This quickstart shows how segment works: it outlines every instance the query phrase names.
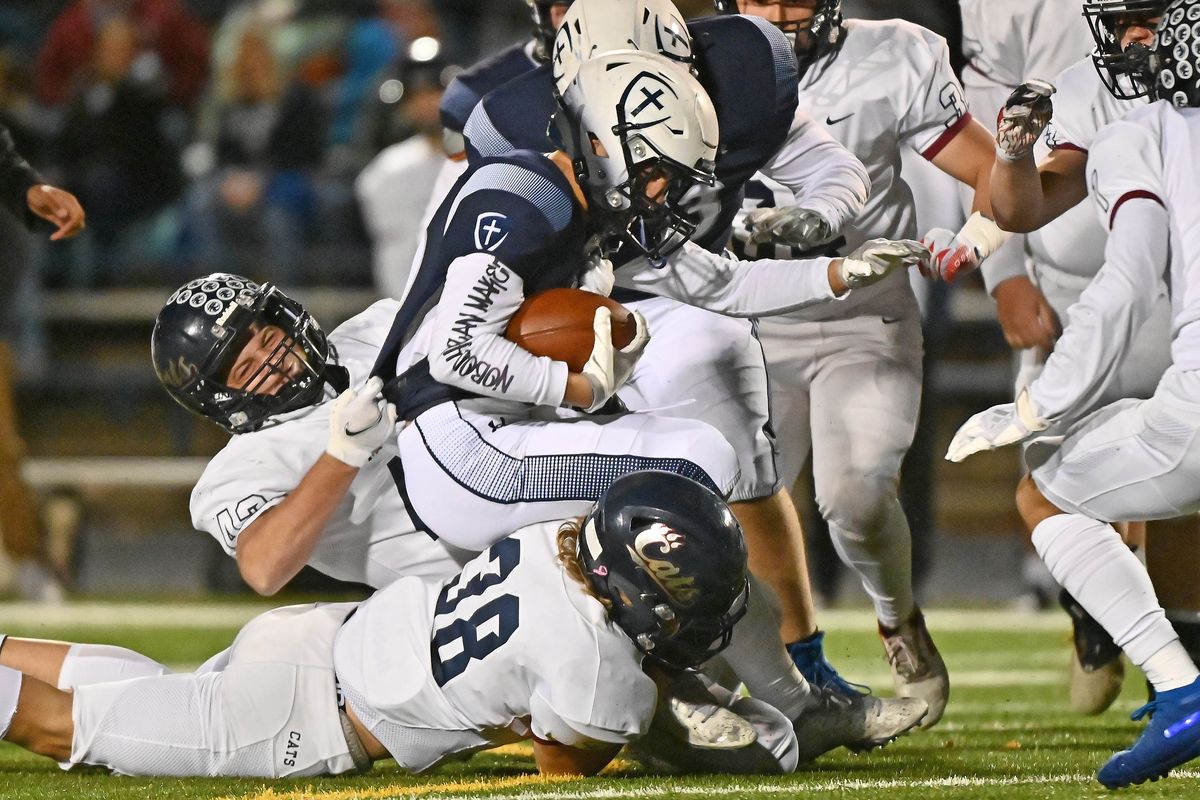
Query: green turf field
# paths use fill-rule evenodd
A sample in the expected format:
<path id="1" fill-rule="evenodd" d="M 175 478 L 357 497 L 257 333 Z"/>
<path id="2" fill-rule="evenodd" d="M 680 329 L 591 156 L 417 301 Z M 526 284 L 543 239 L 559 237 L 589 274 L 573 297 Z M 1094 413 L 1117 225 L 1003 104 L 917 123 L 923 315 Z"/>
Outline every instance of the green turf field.
<path id="1" fill-rule="evenodd" d="M 518 746 L 411 778 L 384 761 L 368 776 L 273 782 L 217 779 L 153 780 L 114 777 L 97 771 L 65 775 L 53 763 L 0 743 L 0 798 L 50 800 L 57 798 L 174 798 L 251 797 L 275 800 L 417 797 L 435 799 L 501 796 L 543 800 L 562 798 L 765 798 L 926 800 L 930 798 L 1095 798 L 1112 796 L 1091 777 L 1106 757 L 1132 740 L 1140 727 L 1126 718 L 1145 696 L 1140 674 L 1131 668 L 1124 695 L 1109 713 L 1091 720 L 1074 716 L 1067 707 L 1064 681 L 1067 640 L 1066 616 L 934 610 L 928 616 L 950 668 L 953 690 L 950 709 L 938 728 L 910 736 L 885 749 L 857 757 L 845 752 L 830 754 L 788 778 L 657 777 L 623 762 L 601 777 L 583 781 L 551 781 L 535 778 L 530 754 Z M 251 606 L 154 605 L 53 609 L 0 605 L 0 631 L 21 635 L 120 643 L 180 667 L 192 666 L 228 644 L 240 623 L 254 612 Z M 832 659 L 847 675 L 885 690 L 887 673 L 869 615 L 861 612 L 825 613 Z M 1127 797 L 1200 798 L 1200 765 L 1165 780 L 1121 792 Z"/>

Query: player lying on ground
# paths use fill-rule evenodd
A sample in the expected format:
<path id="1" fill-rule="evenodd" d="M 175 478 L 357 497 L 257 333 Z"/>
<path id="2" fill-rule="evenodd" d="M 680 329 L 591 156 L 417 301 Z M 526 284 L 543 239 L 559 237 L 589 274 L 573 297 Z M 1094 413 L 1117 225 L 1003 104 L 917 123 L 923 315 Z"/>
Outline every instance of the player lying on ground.
<path id="1" fill-rule="evenodd" d="M 63 763 L 101 765 L 123 774 L 286 777 L 365 770 L 374 761 L 392 756 L 403 768 L 421 772 L 443 759 L 530 738 L 540 772 L 585 775 L 599 771 L 623 745 L 640 739 L 644 753 L 673 769 L 790 772 L 804 753 L 786 717 L 756 700 L 725 698 L 754 723 L 752 739 L 742 748 L 700 752 L 652 729 L 658 692 L 643 666 L 665 673 L 696 667 L 724 650 L 749 601 L 745 551 L 738 524 L 721 498 L 694 481 L 670 473 L 642 472 L 623 476 L 580 520 L 532 526 L 502 540 L 446 582 L 401 579 L 362 603 L 312 604 L 271 610 L 246 624 L 229 649 L 215 655 L 194 673 L 171 675 L 150 659 L 119 648 L 92 648 L 90 660 L 75 658 L 79 645 L 16 639 L 0 642 L 0 736 Z"/>
<path id="2" fill-rule="evenodd" d="M 1097 774 L 1110 789 L 1159 778 L 1175 766 L 1200 756 L 1200 675 L 1159 604 L 1144 567 L 1108 521 L 1165 518 L 1200 512 L 1200 334 L 1195 286 L 1200 277 L 1200 202 L 1196 190 L 1200 141 L 1200 53 L 1188 43 L 1200 38 L 1200 0 L 1174 0 L 1165 8 L 1152 48 L 1131 48 L 1115 60 L 1129 77 L 1149 88 L 1156 101 L 1101 130 L 1087 158 L 1088 180 L 1101 222 L 1110 228 L 1103 267 L 1072 309 L 1069 323 L 1039 377 L 1012 402 L 974 415 L 955 435 L 946 458 L 956 462 L 976 452 L 1031 439 L 1025 455 L 1032 469 L 1017 491 L 1018 506 L 1036 549 L 1057 581 L 1104 627 L 1131 660 L 1142 669 L 1158 694 L 1134 718 L 1153 712 L 1152 720 L 1132 747 L 1113 756 Z M 1151 399 L 1122 399 L 1087 414 L 1165 287 L 1172 302 L 1172 361 Z"/>
<path id="3" fill-rule="evenodd" d="M 441 562 L 416 559 L 432 545 L 399 496 L 408 489 L 387 471 L 396 454 L 393 417 L 368 374 L 398 304 L 383 300 L 337 328 L 326 338 L 304 307 L 270 284 L 260 286 L 240 276 L 216 274 L 186 284 L 173 294 L 160 313 L 152 339 L 156 371 L 169 392 L 185 406 L 236 434 L 206 470 L 191 499 L 197 527 L 211 531 L 245 571 L 267 565 L 282 584 L 305 563 L 333 576 L 362 575 L 369 584 L 379 589 L 404 576 L 434 577 Z M 860 749 L 882 744 L 911 727 L 927 710 L 919 701 L 858 697 L 843 701 L 812 687 L 792 668 L 778 635 L 778 621 L 765 599 L 753 602 L 724 658 L 754 696 L 785 714 L 803 732 L 800 756 L 806 760 L 839 745 Z M 712 701 L 680 675 L 669 687 L 669 710 L 692 742 L 718 744 L 713 735 L 726 727 Z M 491 545 L 467 530 L 462 541 L 457 530 L 448 533 L 450 540 L 480 548 Z M 64 664 L 73 676 L 84 662 L 71 655 Z M 198 291 L 204 301 L 192 304 Z"/>

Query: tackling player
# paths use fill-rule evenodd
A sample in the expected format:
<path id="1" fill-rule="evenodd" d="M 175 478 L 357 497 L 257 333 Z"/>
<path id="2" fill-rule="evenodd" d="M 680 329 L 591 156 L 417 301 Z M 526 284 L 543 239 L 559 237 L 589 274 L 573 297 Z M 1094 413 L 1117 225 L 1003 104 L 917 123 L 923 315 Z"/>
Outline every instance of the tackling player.
<path id="1" fill-rule="evenodd" d="M 471 113 L 465 129 L 471 158 L 501 155 L 515 149 L 554 150 L 550 120 L 556 109 L 555 95 L 567 92 L 581 64 L 598 54 L 631 48 L 654 53 L 689 66 L 716 108 L 721 144 L 714 161 L 714 183 L 693 187 L 678 200 L 694 227 L 693 242 L 715 253 L 723 250 L 748 177 L 761 168 L 792 188 L 804 204 L 803 212 L 775 222 L 794 233 L 822 242 L 858 212 L 867 198 L 867 176 L 860 162 L 796 107 L 795 61 L 785 38 L 768 23 L 748 17 L 710 17 L 685 24 L 668 0 L 577 0 L 566 13 L 554 44 L 552 62 L 508 82 L 485 96 Z M 748 320 L 726 318 L 673 300 L 618 289 L 613 295 L 644 315 L 655 334 L 619 397 L 631 409 L 663 409 L 666 414 L 702 420 L 719 429 L 737 451 L 741 476 L 730 497 L 746 532 L 752 572 L 769 584 L 780 599 L 783 637 L 790 642 L 797 665 L 810 681 L 854 693 L 824 658 L 804 560 L 803 537 L 789 494 L 778 482 L 762 349 Z"/>
<path id="2" fill-rule="evenodd" d="M 1039 377 L 1015 401 L 976 414 L 957 431 L 946 457 L 957 462 L 973 453 L 1023 441 L 1032 470 L 1017 489 L 1018 506 L 1036 548 L 1055 578 L 1106 630 L 1155 687 L 1157 698 L 1134 713 L 1134 720 L 1153 712 L 1150 723 L 1132 747 L 1111 757 L 1097 776 L 1110 789 L 1161 777 L 1174 767 L 1200 755 L 1200 675 L 1158 602 L 1145 569 L 1107 520 L 1168 518 L 1200 510 L 1200 457 L 1196 436 L 1200 398 L 1200 346 L 1194 285 L 1200 278 L 1200 204 L 1195 185 L 1200 137 L 1200 59 L 1189 43 L 1200 38 L 1200 0 L 1174 0 L 1166 6 L 1152 48 L 1109 60 L 1116 73 L 1149 90 L 1157 101 L 1100 130 L 1088 153 L 1087 180 L 1101 224 L 1109 229 L 1104 266 L 1082 294 L 1064 332 Z M 1128 353 L 1135 332 L 1151 312 L 1164 283 L 1172 302 L 1172 362 L 1150 400 L 1121 399 L 1089 413 L 1116 364 Z M 1063 436 L 1042 436 L 1052 423 L 1065 426 Z"/>
<path id="3" fill-rule="evenodd" d="M 922 365 L 921 318 L 906 276 L 894 275 L 846 302 L 760 319 L 759 330 L 771 379 L 772 421 L 780 441 L 780 472 L 785 485 L 794 481 L 811 450 L 817 503 L 842 559 L 857 572 L 879 618 L 880 631 L 898 694 L 924 698 L 932 707 L 926 727 L 941 718 L 949 693 L 948 675 L 913 596 L 910 531 L 897 495 L 899 466 L 914 436 L 919 409 Z M 840 0 L 716 0 L 718 12 L 752 14 L 773 22 L 791 39 L 800 62 L 799 103 L 866 165 L 871 181 L 870 200 L 833 245 L 842 253 L 871 237 L 911 237 L 917 232 L 913 194 L 900 176 L 900 147 L 912 147 L 936 166 L 974 189 L 974 213 L 959 233 L 940 232 L 930 240 L 938 274 L 947 279 L 978 264 L 1000 246 L 1006 236 L 986 217 L 988 176 L 994 151 L 991 136 L 967 111 L 961 88 L 951 70 L 945 41 L 928 30 L 904 21 L 842 20 Z M 806 246 L 783 231 L 761 228 L 775 216 L 755 210 L 748 228 L 780 246 Z M 755 208 L 769 193 L 748 193 Z"/>
<path id="4" fill-rule="evenodd" d="M 641 472 L 621 478 L 579 520 L 528 527 L 498 542 L 449 580 L 400 579 L 361 603 L 314 604 L 279 608 L 256 617 L 240 631 L 232 645 L 191 674 L 150 675 L 114 682 L 65 682 L 60 665 L 69 644 L 28 640 L 0 641 L 0 737 L 70 765 L 97 765 L 128 775 L 295 777 L 361 771 L 390 756 L 403 768 L 419 773 L 451 758 L 518 740 L 532 740 L 539 772 L 566 775 L 594 775 L 626 744 L 648 733 L 658 693 L 642 662 L 671 670 L 691 669 L 725 649 L 747 606 L 746 552 L 736 521 L 720 498 L 694 481 L 667 473 Z M 797 761 L 796 741 L 788 720 L 756 705 L 759 741 L 735 762 L 724 756 L 717 767 L 790 773 Z"/>

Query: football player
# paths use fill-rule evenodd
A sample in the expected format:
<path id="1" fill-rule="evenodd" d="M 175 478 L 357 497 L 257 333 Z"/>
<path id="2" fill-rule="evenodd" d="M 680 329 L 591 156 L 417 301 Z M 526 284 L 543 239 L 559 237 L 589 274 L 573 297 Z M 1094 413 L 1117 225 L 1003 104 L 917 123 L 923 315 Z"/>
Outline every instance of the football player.
<path id="1" fill-rule="evenodd" d="M 861 163 L 796 107 L 794 58 L 784 37 L 770 25 L 754 18 L 717 16 L 684 23 L 668 0 L 577 0 L 566 14 L 554 44 L 551 64 L 521 75 L 485 96 L 472 112 L 465 129 L 471 158 L 500 155 L 515 149 L 554 150 L 549 122 L 556 110 L 555 93 L 566 93 L 581 64 L 594 55 L 631 47 L 689 65 L 715 106 L 722 143 L 714 161 L 714 184 L 695 186 L 680 200 L 695 228 L 694 243 L 716 253 L 723 251 L 747 179 L 761 168 L 793 189 L 804 205 L 800 213 L 777 223 L 817 242 L 828 238 L 863 207 L 868 181 Z M 741 477 L 731 496 L 748 537 L 752 572 L 769 584 L 780 600 L 783 637 L 790 642 L 798 666 L 809 680 L 853 693 L 825 659 L 805 567 L 802 534 L 790 497 L 777 478 L 762 349 L 748 320 L 727 318 L 666 298 L 619 290 L 613 295 L 644 315 L 655 334 L 619 397 L 632 409 L 660 408 L 671 415 L 699 419 L 719 429 L 737 451 Z"/>
<path id="2" fill-rule="evenodd" d="M 906 276 L 894 275 L 846 302 L 760 319 L 759 330 L 771 379 L 772 422 L 780 440 L 780 478 L 793 482 L 811 450 L 818 505 L 842 559 L 856 571 L 873 602 L 898 694 L 925 698 L 932 709 L 924 724 L 933 725 L 941 717 L 950 691 L 947 672 L 913 597 L 910 531 L 897 495 L 899 466 L 914 436 L 919 409 L 922 365 L 921 318 Z M 900 147 L 909 147 L 974 190 L 974 213 L 959 233 L 939 232 L 930 239 L 938 274 L 947 279 L 978 264 L 1001 245 L 1006 237 L 988 217 L 987 183 L 994 149 L 991 136 L 967 111 L 961 87 L 951 70 L 945 41 L 928 30 L 904 21 L 842 20 L 839 0 L 716 0 L 719 12 L 753 14 L 776 24 L 792 42 L 800 64 L 799 103 L 865 164 L 873 184 L 865 209 L 844 228 L 836 252 L 845 252 L 867 238 L 913 236 L 916 224 L 912 194 L 900 175 Z M 776 216 L 762 210 L 763 193 L 755 193 L 749 235 L 766 234 L 779 245 L 806 245 L 803 241 L 790 242 L 786 231 L 764 228 Z"/>
<path id="3" fill-rule="evenodd" d="M 1085 0 L 1082 7 L 1096 47 L 1094 54 L 1072 64 L 1054 78 L 1053 118 L 1047 130 L 1048 153 L 1034 152 L 1032 146 L 1049 117 L 1050 98 L 1030 93 L 1026 84 L 1017 89 L 1001 111 L 1002 130 L 993 177 L 993 195 L 997 216 L 1017 229 L 1040 225 L 1029 237 L 1034 283 L 1023 277 L 1005 281 L 997 289 L 998 314 L 1014 346 L 1023 347 L 1017 392 L 1034 380 L 1052 344 L 1036 333 L 1037 320 L 1048 322 L 1042 333 L 1052 333 L 1103 264 L 1104 228 L 1097 223 L 1090 207 L 1078 201 L 1087 195 L 1085 172 L 1088 150 L 1099 129 L 1146 103 L 1144 94 L 1110 66 L 1129 46 L 1148 46 L 1164 5 L 1163 0 Z M 1083 713 L 1101 713 L 1119 695 L 1124 670 L 1119 648 L 1065 591 L 1059 598 L 1072 617 L 1075 644 L 1071 664 L 1071 705 Z M 1103 405 L 1123 397 L 1149 398 L 1169 362 L 1170 318 L 1169 301 L 1164 293 L 1095 404 Z M 1196 599 L 1186 586 L 1160 576 L 1162 559 L 1151 560 L 1151 572 L 1174 621 L 1194 619 Z M 1179 545 L 1194 546 L 1195 520 L 1151 522 L 1155 536 L 1174 561 L 1189 558 Z M 1132 522 L 1121 530 L 1133 547 L 1141 546 L 1146 525 Z"/>
<path id="4" fill-rule="evenodd" d="M 1032 470 L 1018 488 L 1017 504 L 1038 552 L 1058 582 L 1102 625 L 1154 686 L 1157 698 L 1134 713 L 1134 720 L 1153 712 L 1151 722 L 1131 747 L 1112 756 L 1097 776 L 1110 789 L 1158 778 L 1200 754 L 1200 674 L 1162 610 L 1145 569 L 1108 521 L 1167 518 L 1200 510 L 1200 458 L 1195 435 L 1200 387 L 1194 285 L 1200 278 L 1200 210 L 1195 183 L 1200 124 L 1200 60 L 1189 44 L 1200 36 L 1200 0 L 1174 0 L 1166 6 L 1152 47 L 1108 61 L 1120 77 L 1151 92 L 1156 101 L 1103 128 L 1090 144 L 1086 169 L 1097 217 L 1109 231 L 1103 267 L 1081 295 L 1062 336 L 1037 379 L 1012 402 L 978 413 L 958 429 L 946 457 L 956 462 L 976 452 L 1025 441 Z M 1172 362 L 1149 400 L 1124 399 L 1090 412 L 1115 366 L 1128 353 L 1136 331 L 1153 310 L 1158 293 L 1166 288 L 1172 302 Z M 1064 426 L 1062 436 L 1043 436 L 1052 423 Z"/>
<path id="5" fill-rule="evenodd" d="M 304 308 L 270 285 L 258 286 L 239 276 L 218 274 L 186 284 L 173 294 L 159 316 L 151 342 L 158 377 L 180 403 L 235 434 L 226 447 L 212 460 L 193 493 L 192 509 L 195 527 L 209 531 L 237 560 L 245 579 L 262 592 L 271 594 L 306 563 L 327 574 L 383 588 L 401 577 L 439 578 L 451 574 L 464 553 L 418 529 L 402 498 L 409 489 L 400 480 L 393 430 L 394 416 L 368 375 L 399 304 L 383 300 L 325 336 Z M 760 599 L 751 607 L 724 659 L 755 695 L 796 722 L 803 717 L 806 734 L 797 752 L 806 760 L 839 745 L 863 749 L 883 744 L 914 725 L 925 708 L 904 701 L 857 698 L 852 702 L 814 692 L 789 663 L 769 603 Z M 746 725 L 682 676 L 667 686 L 668 715 L 662 720 L 680 739 L 712 749 L 740 749 L 734 734 Z M 107 646 L 76 645 L 63 656 L 60 682 L 93 682 L 157 673 L 161 666 Z M 686 758 L 668 738 L 655 737 L 641 756 L 668 751 Z M 481 549 L 493 543 L 473 536 L 471 546 Z M 457 529 L 446 537 L 459 541 Z"/>
<path id="6" fill-rule="evenodd" d="M 623 745 L 648 733 L 655 712 L 657 689 L 642 664 L 670 672 L 693 668 L 725 649 L 747 602 L 746 554 L 737 523 L 720 497 L 693 481 L 669 473 L 640 472 L 618 479 L 581 519 L 531 526 L 499 541 L 450 580 L 430 581 L 409 577 L 394 582 L 362 603 L 311 604 L 274 609 L 251 620 L 230 645 L 191 674 L 148 674 L 114 682 L 74 681 L 60 667 L 67 643 L 0 639 L 0 737 L 69 765 L 97 765 L 128 775 L 295 777 L 360 771 L 387 757 L 417 773 L 446 759 L 520 740 L 532 740 L 537 767 L 542 774 L 589 775 L 598 772 Z M 790 773 L 797 761 L 796 738 L 784 716 L 743 700 L 756 713 L 758 740 L 736 762 L 719 757 L 715 767 Z M 150 660 L 125 650 L 129 662 Z"/>
<path id="7" fill-rule="evenodd" d="M 614 278 L 618 284 L 736 317 L 825 302 L 927 258 L 916 242 L 870 242 L 846 259 L 740 263 L 718 257 L 687 242 L 695 227 L 680 211 L 677 200 L 698 182 L 711 184 L 718 129 L 710 100 L 685 67 L 656 55 L 624 50 L 584 62 L 568 92 L 560 122 L 567 150 L 544 155 L 522 150 L 475 162 L 455 187 L 431 223 L 424 261 L 375 369 L 388 381 L 399 375 L 395 396 L 404 418 L 414 420 L 399 436 L 401 461 L 418 525 L 438 535 L 466 520 L 486 520 L 480 535 L 496 535 L 488 528 L 572 513 L 619 473 L 651 462 L 710 481 L 723 492 L 735 485 L 739 467 L 732 449 L 715 429 L 700 421 L 650 412 L 563 419 L 552 410 L 566 405 L 595 415 L 627 380 L 649 337 L 643 316 L 634 311 L 639 333 L 624 349 L 613 348 L 607 310 L 597 310 L 592 357 L 579 373 L 549 358 L 538 358 L 503 337 L 503 331 L 526 295 L 558 285 L 612 286 L 611 256 L 637 254 Z"/>

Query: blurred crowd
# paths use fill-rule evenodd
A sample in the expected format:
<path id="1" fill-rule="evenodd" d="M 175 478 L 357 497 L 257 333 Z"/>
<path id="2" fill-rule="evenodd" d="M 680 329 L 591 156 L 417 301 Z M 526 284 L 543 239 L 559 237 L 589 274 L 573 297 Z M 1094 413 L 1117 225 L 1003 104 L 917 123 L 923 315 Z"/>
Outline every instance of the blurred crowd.
<path id="1" fill-rule="evenodd" d="M 284 283 L 363 284 L 370 282 L 370 243 L 354 193 L 354 177 L 385 147 L 420 133 L 437 134 L 436 102 L 404 89 L 413 66 L 436 66 L 435 87 L 452 76 L 453 66 L 526 34 L 525 9 L 522 0 L 74 0 L 6 5 L 0 9 L 0 121 L 12 131 L 18 150 L 50 180 L 76 194 L 88 212 L 88 231 L 73 243 L 34 254 L 35 273 L 45 285 L 84 288 L 150 283 L 168 285 L 189 274 L 218 267 Z"/>

